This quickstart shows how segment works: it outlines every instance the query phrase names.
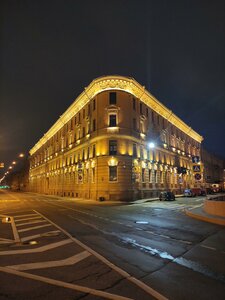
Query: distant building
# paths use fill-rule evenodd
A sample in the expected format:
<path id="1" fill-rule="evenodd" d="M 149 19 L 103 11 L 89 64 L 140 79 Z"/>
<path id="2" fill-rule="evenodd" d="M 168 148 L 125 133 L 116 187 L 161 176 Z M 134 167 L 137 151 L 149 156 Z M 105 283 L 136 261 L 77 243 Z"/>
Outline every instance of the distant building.
<path id="1" fill-rule="evenodd" d="M 203 178 L 195 180 L 193 170 L 192 157 L 200 157 L 200 149 L 203 138 L 180 119 L 170 110 L 162 104 L 134 79 L 120 76 L 107 76 L 96 79 L 85 89 L 65 112 L 30 151 L 30 167 L 29 178 L 30 190 L 35 192 L 61 196 L 98 199 L 115 200 L 128 200 L 158 196 L 161 190 L 171 190 L 179 194 L 187 187 L 199 186 Z"/>
<path id="2" fill-rule="evenodd" d="M 224 189 L 224 160 L 221 158 L 209 152 L 203 148 L 201 148 L 201 158 L 204 166 L 204 170 L 203 175 L 205 187 L 215 189 L 215 191 L 218 190 Z"/>

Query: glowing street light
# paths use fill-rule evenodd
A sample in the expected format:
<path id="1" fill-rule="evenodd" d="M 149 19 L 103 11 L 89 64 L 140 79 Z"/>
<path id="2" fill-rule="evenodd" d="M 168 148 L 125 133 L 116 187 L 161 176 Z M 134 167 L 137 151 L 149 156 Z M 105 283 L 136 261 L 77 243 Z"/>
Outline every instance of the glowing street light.
<path id="1" fill-rule="evenodd" d="M 20 152 L 19 157 L 23 158 L 21 157 L 24 157 L 24 155 L 25 154 L 21 153 Z"/>
<path id="2" fill-rule="evenodd" d="M 13 161 L 12 164 L 15 165 L 16 163 L 16 161 Z"/>
<path id="3" fill-rule="evenodd" d="M 14 167 L 10 166 L 9 165 L 9 169 L 12 169 Z"/>
<path id="4" fill-rule="evenodd" d="M 151 149 L 155 147 L 155 144 L 152 142 L 149 143 L 149 148 L 151 148 Z"/>

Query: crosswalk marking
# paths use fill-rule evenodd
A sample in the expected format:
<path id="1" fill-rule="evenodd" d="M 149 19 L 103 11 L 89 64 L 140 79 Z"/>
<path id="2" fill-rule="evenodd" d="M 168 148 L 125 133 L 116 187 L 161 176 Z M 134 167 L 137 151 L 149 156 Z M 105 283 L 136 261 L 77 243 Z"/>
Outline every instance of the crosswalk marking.
<path id="1" fill-rule="evenodd" d="M 28 236 L 21 238 L 21 242 L 25 242 L 31 240 L 42 237 L 42 236 L 46 236 L 48 235 L 60 233 L 60 231 L 58 230 L 54 230 L 56 231 L 50 231 L 43 233 L 34 235 Z"/>
<path id="2" fill-rule="evenodd" d="M 80 253 L 73 256 L 62 260 L 54 261 L 49 261 L 33 263 L 24 264 L 14 265 L 10 265 L 6 267 L 21 271 L 27 270 L 42 269 L 46 268 L 59 267 L 64 266 L 73 265 L 90 256 L 92 255 L 87 251 L 84 251 Z"/>
<path id="3" fill-rule="evenodd" d="M 70 289 L 88 294 L 89 294 L 101 297 L 105 299 L 118 300 L 133 300 L 130 298 L 121 296 L 102 291 L 97 290 L 90 288 L 69 283 L 41 276 L 24 272 L 19 271 L 4 267 L 0 267 L 0 271 L 3 272 L 10 274 L 16 275 L 22 277 L 27 278 L 46 283 L 61 287 Z M 159 299 L 167 299 L 163 297 Z"/>
<path id="4" fill-rule="evenodd" d="M 17 217 L 16 222 L 17 223 L 23 221 L 30 220 L 39 219 L 42 217 L 38 216 L 33 216 L 35 217 L 31 217 L 19 219 Z"/>
<path id="5" fill-rule="evenodd" d="M 15 219 L 22 217 L 33 216 L 37 216 L 37 213 L 30 213 L 32 214 L 27 214 L 14 216 Z"/>
<path id="6" fill-rule="evenodd" d="M 43 220 L 39 219 L 41 220 L 36 220 L 23 223 L 17 224 L 16 225 L 17 227 L 27 225 L 39 223 L 44 223 L 45 222 L 46 223 L 48 221 L 41 219 Z"/>
<path id="7" fill-rule="evenodd" d="M 44 225 L 36 226 L 23 229 L 18 230 L 18 232 L 24 232 L 37 229 L 45 227 L 52 226 L 51 224 L 46 224 Z"/>
<path id="8" fill-rule="evenodd" d="M 42 252 L 56 248 L 61 246 L 66 245 L 73 242 L 71 239 L 67 239 L 65 240 L 64 240 L 39 247 L 40 248 L 30 249 L 16 250 L 2 251 L 0 252 L 0 256 L 7 255 L 23 254 L 32 253 L 37 253 Z"/>

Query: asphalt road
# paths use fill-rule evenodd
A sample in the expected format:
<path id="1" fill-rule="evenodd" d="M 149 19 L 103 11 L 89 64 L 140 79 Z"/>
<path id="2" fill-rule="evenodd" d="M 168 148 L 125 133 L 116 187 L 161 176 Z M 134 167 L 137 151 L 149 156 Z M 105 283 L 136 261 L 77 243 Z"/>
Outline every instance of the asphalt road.
<path id="1" fill-rule="evenodd" d="M 220 226 L 196 220 L 185 215 L 184 208 L 202 205 L 203 198 L 180 198 L 173 202 L 162 202 L 158 201 L 127 205 L 120 203 L 114 203 L 72 200 L 27 193 L 15 193 L 0 191 L 0 212 L 1 218 L 10 217 L 9 223 L 0 223 L 0 299 L 119 299 L 173 299 L 177 300 L 194 299 L 202 300 L 225 299 L 225 228 Z"/>

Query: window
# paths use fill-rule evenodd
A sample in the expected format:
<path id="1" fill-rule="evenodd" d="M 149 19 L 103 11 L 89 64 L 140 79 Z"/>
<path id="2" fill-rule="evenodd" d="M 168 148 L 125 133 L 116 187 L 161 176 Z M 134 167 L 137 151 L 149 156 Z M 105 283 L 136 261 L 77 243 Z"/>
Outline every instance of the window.
<path id="1" fill-rule="evenodd" d="M 94 158 L 96 155 L 96 149 L 95 145 L 93 145 L 92 152 L 92 157 Z"/>
<path id="2" fill-rule="evenodd" d="M 148 172 L 148 179 L 149 183 L 152 183 L 151 176 L 151 169 L 149 169 Z"/>
<path id="3" fill-rule="evenodd" d="M 133 157 L 135 157 L 136 159 L 137 155 L 137 144 L 133 144 Z"/>
<path id="4" fill-rule="evenodd" d="M 97 100 L 93 99 L 93 112 L 96 108 L 96 101 Z"/>
<path id="5" fill-rule="evenodd" d="M 85 109 L 83 109 L 83 120 L 85 117 Z"/>
<path id="6" fill-rule="evenodd" d="M 92 168 L 92 183 L 96 182 L 95 181 L 95 168 Z"/>
<path id="7" fill-rule="evenodd" d="M 152 123 L 154 123 L 154 112 L 152 110 Z"/>
<path id="8" fill-rule="evenodd" d="M 88 115 L 90 115 L 90 104 L 88 104 Z"/>
<path id="9" fill-rule="evenodd" d="M 155 183 L 158 183 L 157 172 L 157 170 L 154 170 L 154 173 Z"/>
<path id="10" fill-rule="evenodd" d="M 78 116 L 79 123 L 80 123 L 81 117 L 80 112 Z"/>
<path id="11" fill-rule="evenodd" d="M 116 99 L 117 101 L 116 96 L 116 92 L 110 92 L 109 95 L 109 104 L 112 105 L 116 105 Z"/>
<path id="12" fill-rule="evenodd" d="M 160 171 L 160 183 L 163 183 L 163 173 L 164 172 Z"/>
<path id="13" fill-rule="evenodd" d="M 133 129 L 136 130 L 137 129 L 136 122 L 136 118 L 133 118 Z"/>
<path id="14" fill-rule="evenodd" d="M 93 128 L 92 128 L 94 132 L 96 129 L 96 120 L 94 118 L 93 123 Z"/>
<path id="15" fill-rule="evenodd" d="M 85 127 L 83 127 L 83 137 L 85 137 Z"/>
<path id="16" fill-rule="evenodd" d="M 116 127 L 117 125 L 116 114 L 110 114 L 109 117 L 109 127 Z"/>
<path id="17" fill-rule="evenodd" d="M 144 156 L 143 153 L 143 147 L 141 145 L 140 150 L 140 157 L 142 160 Z"/>
<path id="18" fill-rule="evenodd" d="M 136 110 L 136 100 L 137 99 L 133 98 L 133 110 Z"/>
<path id="19" fill-rule="evenodd" d="M 148 108 L 146 106 L 146 117 L 148 117 Z"/>
<path id="20" fill-rule="evenodd" d="M 109 166 L 109 181 L 117 181 L 117 166 Z"/>
<path id="21" fill-rule="evenodd" d="M 143 106 L 141 102 L 140 104 L 140 114 L 144 113 L 143 112 Z"/>
<path id="22" fill-rule="evenodd" d="M 146 169 L 142 168 L 142 182 L 145 182 L 145 170 Z"/>
<path id="23" fill-rule="evenodd" d="M 110 140 L 109 143 L 109 155 L 117 155 L 117 140 Z"/>

